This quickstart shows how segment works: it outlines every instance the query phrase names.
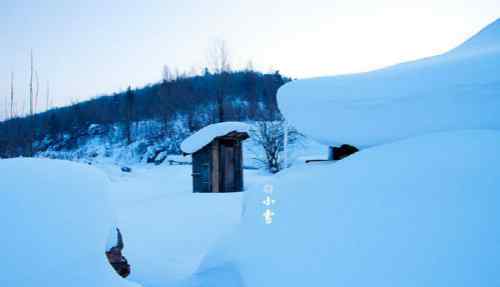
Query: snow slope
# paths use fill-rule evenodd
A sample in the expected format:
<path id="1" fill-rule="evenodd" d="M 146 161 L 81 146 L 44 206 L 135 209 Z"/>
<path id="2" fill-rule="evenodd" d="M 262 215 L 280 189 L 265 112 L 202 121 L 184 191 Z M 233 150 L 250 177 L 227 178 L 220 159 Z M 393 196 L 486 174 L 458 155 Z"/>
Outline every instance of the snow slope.
<path id="1" fill-rule="evenodd" d="M 218 137 L 226 135 L 232 132 L 236 132 L 247 133 L 250 131 L 250 125 L 240 122 L 222 122 L 220 123 L 212 124 L 205 127 L 201 129 L 186 139 L 181 143 L 181 149 L 183 152 L 188 154 L 193 153 L 204 147 L 204 146 L 208 144 L 214 139 Z"/>
<path id="2" fill-rule="evenodd" d="M 403 286 L 407 287 L 434 286 L 499 286 L 498 267 L 500 263 L 500 182 L 498 174 L 500 167 L 500 131 L 457 131 L 446 133 L 437 133 L 367 149 L 341 161 L 291 167 L 273 178 L 275 204 L 272 208 L 275 214 L 273 224 L 265 225 L 262 215 L 265 208 L 262 204 L 265 195 L 262 186 L 246 191 L 246 211 L 241 228 L 208 256 L 213 271 L 217 261 L 221 275 L 233 269 L 233 278 L 241 277 L 241 286 Z M 200 286 L 226 286 L 220 284 Z"/>
<path id="3" fill-rule="evenodd" d="M 347 143 L 362 148 L 438 131 L 466 129 L 500 129 L 500 119 L 497 108 L 500 104 L 500 20 L 497 20 L 460 46 L 445 54 L 366 73 L 293 81 L 283 86 L 278 92 L 279 107 L 286 119 L 300 131 L 326 144 L 335 145 Z"/>
<path id="4" fill-rule="evenodd" d="M 208 252 L 216 246 L 218 242 L 232 232 L 240 223 L 242 211 L 242 193 L 206 194 L 192 193 L 191 166 L 171 166 L 164 164 L 159 166 L 132 166 L 132 173 L 120 173 L 118 168 L 103 167 L 111 180 L 110 195 L 111 201 L 117 212 L 116 224 L 122 232 L 125 246 L 124 254 L 131 265 L 132 271 L 128 279 L 148 287 L 179 286 L 192 286 L 191 280 Z M 245 170 L 246 188 L 252 188 L 254 183 L 262 177 L 258 171 Z"/>
<path id="5" fill-rule="evenodd" d="M 0 268 L 0 286 L 28 287 L 49 286 L 53 287 L 124 286 L 138 286 L 119 277 L 108 263 L 104 253 L 106 239 L 112 222 L 112 215 L 107 200 L 108 183 L 104 174 L 89 166 L 69 162 L 43 159 L 13 159 L 9 160 L 0 160 L 0 206 L 1 230 L 0 243 L 1 251 Z"/>

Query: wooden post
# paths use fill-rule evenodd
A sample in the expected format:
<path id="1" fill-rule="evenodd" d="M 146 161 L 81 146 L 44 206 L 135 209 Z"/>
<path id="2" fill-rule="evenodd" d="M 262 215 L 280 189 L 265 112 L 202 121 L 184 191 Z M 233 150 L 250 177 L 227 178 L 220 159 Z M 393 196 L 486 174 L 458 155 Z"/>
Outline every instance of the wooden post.
<path id="1" fill-rule="evenodd" d="M 211 192 L 220 192 L 220 141 L 218 140 L 214 140 L 212 144 L 211 160 L 212 164 L 211 177 Z"/>
<path id="2" fill-rule="evenodd" d="M 334 160 L 334 148 L 333 146 L 329 146 L 328 149 L 328 160 Z"/>

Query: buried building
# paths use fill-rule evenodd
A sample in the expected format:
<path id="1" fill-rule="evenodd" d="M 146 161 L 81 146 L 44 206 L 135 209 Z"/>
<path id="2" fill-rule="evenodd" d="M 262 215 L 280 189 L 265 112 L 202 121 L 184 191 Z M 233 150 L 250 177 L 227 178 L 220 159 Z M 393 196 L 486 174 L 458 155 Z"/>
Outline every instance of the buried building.
<path id="1" fill-rule="evenodd" d="M 181 147 L 182 151 L 185 155 L 192 154 L 192 160 L 193 192 L 207 193 L 214 192 L 235 192 L 243 190 L 243 164 L 242 141 L 248 138 L 249 125 L 238 122 L 224 122 L 206 126 L 182 142 Z"/>

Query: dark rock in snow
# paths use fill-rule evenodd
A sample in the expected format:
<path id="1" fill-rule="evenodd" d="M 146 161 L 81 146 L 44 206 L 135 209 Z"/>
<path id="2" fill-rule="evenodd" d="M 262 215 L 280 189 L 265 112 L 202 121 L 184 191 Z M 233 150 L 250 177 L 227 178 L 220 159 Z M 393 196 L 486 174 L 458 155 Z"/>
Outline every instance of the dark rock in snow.
<path id="1" fill-rule="evenodd" d="M 122 168 L 121 166 L 121 171 L 124 172 L 130 173 L 132 170 L 130 167 L 124 166 Z"/>
<path id="2" fill-rule="evenodd" d="M 125 278 L 130 274 L 131 270 L 130 266 L 128 263 L 127 259 L 123 256 L 122 252 L 124 247 L 122 235 L 119 229 L 117 227 L 117 244 L 105 253 L 108 261 L 119 275 Z"/>

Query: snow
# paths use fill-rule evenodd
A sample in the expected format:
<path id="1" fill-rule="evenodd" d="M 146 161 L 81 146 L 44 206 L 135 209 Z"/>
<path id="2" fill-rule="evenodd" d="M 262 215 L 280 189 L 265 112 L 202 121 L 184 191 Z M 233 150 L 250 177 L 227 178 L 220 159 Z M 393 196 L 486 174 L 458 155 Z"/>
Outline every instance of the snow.
<path id="1" fill-rule="evenodd" d="M 500 104 L 500 21 L 497 21 L 455 49 L 442 55 L 402 64 L 366 73 L 292 81 L 278 90 L 278 101 L 280 109 L 288 121 L 300 131 L 325 144 L 336 145 L 347 143 L 360 148 L 368 147 L 435 132 L 468 129 L 500 129 L 500 123 L 497 108 Z"/>
<path id="2" fill-rule="evenodd" d="M 2 254 L 0 262 L 0 286 L 45 286 L 62 287 L 71 286 L 75 287 L 102 286 L 138 286 L 119 277 L 108 263 L 104 253 L 107 235 L 113 219 L 107 199 L 107 181 L 105 175 L 90 166 L 68 162 L 44 159 L 20 159 L 0 160 L 0 173 L 2 177 L 0 184 L 0 213 L 2 232 L 0 239 Z"/>
<path id="3" fill-rule="evenodd" d="M 326 284 L 335 286 L 498 286 L 500 281 L 497 270 L 500 263 L 500 244 L 500 182 L 497 177 L 500 166 L 500 131 L 477 131 L 437 133 L 366 149 L 341 161 L 295 166 L 272 178 L 275 217 L 272 224 L 266 225 L 262 216 L 265 208 L 262 203 L 265 195 L 262 184 L 247 191 L 245 195 L 246 208 L 242 226 L 206 257 L 206 271 L 212 274 L 209 278 L 231 274 L 231 278 L 240 278 L 241 286 L 322 286 Z"/>
<path id="4" fill-rule="evenodd" d="M 250 131 L 250 127 L 248 124 L 240 122 L 222 122 L 220 123 L 212 124 L 205 127 L 201 129 L 186 139 L 181 143 L 181 149 L 184 153 L 189 154 L 193 153 L 199 150 L 208 144 L 214 139 L 218 137 L 226 135 L 232 132 L 236 132 L 247 133 Z"/>
<path id="5" fill-rule="evenodd" d="M 243 193 L 203 194 L 192 192 L 191 165 L 161 165 L 159 166 L 134 166 L 131 174 L 118 173 L 116 168 L 102 167 L 111 179 L 110 198 L 117 211 L 116 224 L 122 233 L 125 247 L 124 254 L 131 266 L 132 272 L 128 279 L 148 287 L 165 286 L 178 286 L 185 283 L 190 286 L 192 277 L 198 272 L 198 268 L 208 252 L 239 225 L 241 221 Z M 252 188 L 253 184 L 266 176 L 260 175 L 260 171 L 251 171 L 245 170 L 246 188 Z"/>
<path id="6" fill-rule="evenodd" d="M 500 21 L 496 21 L 464 44 L 445 54 L 368 73 L 297 81 L 285 85 L 279 92 L 279 105 L 287 120 L 302 132 L 330 145 L 348 143 L 364 149 L 341 161 L 304 164 L 304 158 L 326 158 L 326 147 L 307 138 L 293 153 L 294 166 L 273 176 L 260 170 L 245 170 L 245 193 L 192 194 L 191 165 L 145 165 L 142 156 L 148 149 L 157 149 L 146 141 L 139 141 L 128 150 L 115 151 L 121 144 L 104 146 L 101 139 L 89 140 L 77 154 L 67 154 L 73 159 L 93 157 L 92 166 L 45 159 L 0 160 L 0 216 L 2 220 L 0 286 L 131 286 L 136 282 L 146 287 L 175 286 L 179 287 L 302 286 L 499 286 L 498 267 L 500 263 L 500 182 L 498 176 L 500 165 L 500 118 L 495 114 L 500 100 L 499 57 Z M 233 132 L 249 132 L 250 127 L 245 123 L 225 122 L 204 127 L 180 145 L 185 154 L 195 152 L 217 137 Z M 120 228 L 124 243 L 124 254 L 131 266 L 131 273 L 127 280 L 118 277 L 106 261 L 103 251 L 116 243 L 116 227 Z M 273 188 L 273 224 L 265 224 L 263 214 L 267 208 L 263 203 L 269 183 Z M 131 173 L 122 173 L 115 162 L 130 162 Z M 245 151 L 258 148 L 250 142 Z M 176 156 L 168 155 L 167 159 L 180 161 Z"/>

